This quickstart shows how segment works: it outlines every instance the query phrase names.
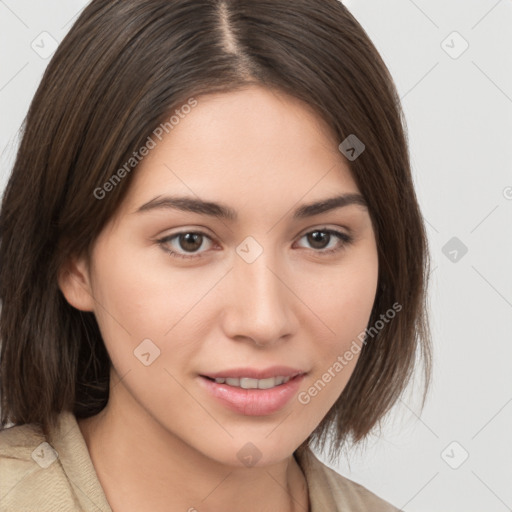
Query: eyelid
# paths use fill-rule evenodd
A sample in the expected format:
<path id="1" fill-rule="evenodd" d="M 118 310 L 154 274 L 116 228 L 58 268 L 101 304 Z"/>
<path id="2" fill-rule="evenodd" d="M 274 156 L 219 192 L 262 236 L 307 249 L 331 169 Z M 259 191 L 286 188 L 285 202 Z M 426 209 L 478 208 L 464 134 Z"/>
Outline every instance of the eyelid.
<path id="1" fill-rule="evenodd" d="M 177 232 L 171 233 L 157 239 L 157 242 L 163 250 L 172 256 L 184 259 L 191 259 L 201 257 L 205 251 L 196 253 L 188 253 L 183 254 L 179 252 L 167 249 L 166 244 L 170 243 L 171 240 L 176 238 L 181 235 L 190 234 L 194 234 L 199 235 L 205 238 L 209 239 L 213 246 L 215 245 L 215 241 L 213 237 L 202 231 L 197 229 L 188 229 L 184 228 Z"/>
<path id="2" fill-rule="evenodd" d="M 348 227 L 344 226 L 332 225 L 330 226 L 326 224 L 319 224 L 319 225 L 312 227 L 306 229 L 297 236 L 300 238 L 307 234 L 312 232 L 319 231 L 336 232 L 342 234 L 346 234 L 347 236 L 351 236 L 351 231 Z M 346 231 L 346 233 L 343 232 Z"/>
<path id="3" fill-rule="evenodd" d="M 339 243 L 338 247 L 331 249 L 308 249 L 316 254 L 321 255 L 337 252 L 341 250 L 346 246 L 353 243 L 354 239 L 352 234 L 347 233 L 343 231 L 338 228 L 330 228 L 325 226 L 323 227 L 315 228 L 311 228 L 307 230 L 297 237 L 299 242 L 303 237 L 307 235 L 315 232 L 319 232 L 328 233 L 331 237 L 335 237 L 338 239 Z"/>

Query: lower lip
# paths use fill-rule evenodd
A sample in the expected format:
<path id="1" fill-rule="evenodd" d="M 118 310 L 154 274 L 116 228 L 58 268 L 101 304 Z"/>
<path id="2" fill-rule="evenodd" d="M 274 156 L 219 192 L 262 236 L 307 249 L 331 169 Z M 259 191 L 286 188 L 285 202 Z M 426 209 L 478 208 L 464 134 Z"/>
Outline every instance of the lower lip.
<path id="1" fill-rule="evenodd" d="M 305 375 L 301 374 L 291 379 L 286 383 L 273 388 L 264 390 L 260 389 L 245 389 L 218 383 L 200 375 L 200 381 L 209 393 L 230 409 L 238 413 L 248 416 L 262 416 L 271 414 L 276 412 L 283 408 L 291 399 L 296 393 Z"/>

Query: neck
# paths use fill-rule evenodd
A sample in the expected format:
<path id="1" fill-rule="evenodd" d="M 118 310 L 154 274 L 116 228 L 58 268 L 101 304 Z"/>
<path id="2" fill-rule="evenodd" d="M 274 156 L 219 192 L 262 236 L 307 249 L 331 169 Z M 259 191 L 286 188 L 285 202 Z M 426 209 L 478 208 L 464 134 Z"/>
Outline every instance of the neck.
<path id="1" fill-rule="evenodd" d="M 108 406 L 97 415 L 78 422 L 98 477 L 113 512 L 127 512 L 145 510 L 172 512 L 201 512 L 211 510 L 260 512 L 277 510 L 291 512 L 309 512 L 307 485 L 304 475 L 292 454 L 288 459 L 272 465 L 261 467 L 237 467 L 225 465 L 204 455 L 168 431 L 143 409 L 133 410 L 124 404 L 120 407 L 112 394 Z"/>

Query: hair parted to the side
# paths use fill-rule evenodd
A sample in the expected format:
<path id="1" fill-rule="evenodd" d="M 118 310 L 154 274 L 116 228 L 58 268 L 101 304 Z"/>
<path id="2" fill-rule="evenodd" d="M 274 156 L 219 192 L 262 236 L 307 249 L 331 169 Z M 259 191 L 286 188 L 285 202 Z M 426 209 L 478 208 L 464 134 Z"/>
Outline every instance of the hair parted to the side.
<path id="1" fill-rule="evenodd" d="M 0 253 L 1 425 L 36 423 L 47 433 L 61 410 L 71 410 L 79 419 L 99 413 L 108 400 L 110 362 L 94 315 L 69 306 L 58 286 L 58 276 L 70 255 L 88 254 L 93 243 L 124 199 L 136 168 L 99 201 L 94 194 L 140 148 L 158 125 L 190 98 L 213 92 L 231 92 L 253 83 L 284 92 L 305 102 L 321 116 L 340 142 L 353 133 L 367 146 L 356 160 L 347 162 L 368 206 L 378 242 L 379 282 L 369 326 L 397 302 L 403 309 L 363 346 L 353 375 L 336 403 L 300 448 L 323 446 L 330 435 L 333 454 L 349 439 L 359 443 L 377 425 L 406 388 L 420 355 L 423 362 L 426 395 L 430 378 L 431 351 L 426 309 L 428 258 L 425 230 L 412 182 L 404 117 L 392 77 L 366 32 L 339 0 L 93 0 L 84 10 L 49 63 L 24 123 L 22 140 L 3 199 L 0 215 Z"/>

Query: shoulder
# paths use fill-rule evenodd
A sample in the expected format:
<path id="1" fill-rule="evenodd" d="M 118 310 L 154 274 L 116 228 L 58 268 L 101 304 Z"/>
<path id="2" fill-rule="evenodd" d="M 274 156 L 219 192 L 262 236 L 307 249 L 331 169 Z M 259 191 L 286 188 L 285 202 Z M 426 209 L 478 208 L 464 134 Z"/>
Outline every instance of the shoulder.
<path id="1" fill-rule="evenodd" d="M 300 455 L 301 462 L 308 484 L 313 511 L 315 511 L 314 503 L 329 505 L 334 510 L 353 512 L 367 511 L 390 512 L 401 512 L 401 511 L 363 486 L 341 475 L 320 461 L 310 449 Z"/>
<path id="2" fill-rule="evenodd" d="M 0 481 L 0 497 L 2 504 L 1 511 L 8 511 L 27 512 L 31 511 L 62 510 L 62 503 L 74 503 L 72 495 L 69 491 L 64 472 L 57 452 L 50 444 L 43 434 L 39 426 L 31 424 L 8 427 L 0 431 L 0 473 L 2 477 Z"/>
<path id="3" fill-rule="evenodd" d="M 23 425 L 19 426 L 14 426 L 0 430 L 0 472 L 2 475 L 0 496 L 5 496 L 7 489 L 4 488 L 17 483 L 28 476 L 31 472 L 39 467 L 34 457 L 37 452 L 37 447 L 44 447 L 45 438 L 38 427 L 34 425 Z"/>

